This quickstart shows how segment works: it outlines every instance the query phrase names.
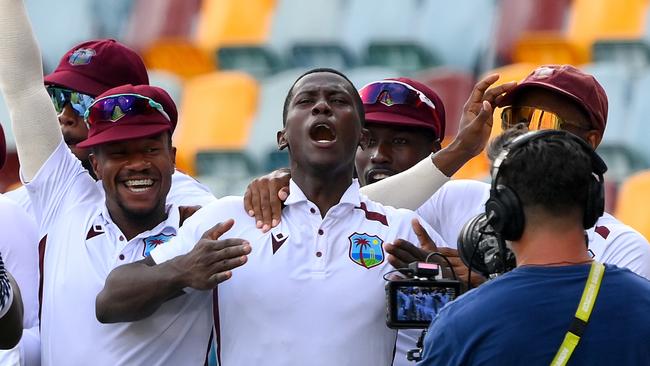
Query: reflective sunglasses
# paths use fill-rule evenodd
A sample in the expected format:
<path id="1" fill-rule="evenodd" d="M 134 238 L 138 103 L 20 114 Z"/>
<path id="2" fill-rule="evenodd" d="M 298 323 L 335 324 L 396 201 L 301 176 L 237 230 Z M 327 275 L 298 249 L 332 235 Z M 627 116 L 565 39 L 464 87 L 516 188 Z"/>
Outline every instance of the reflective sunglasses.
<path id="1" fill-rule="evenodd" d="M 144 115 L 158 113 L 164 116 L 167 120 L 171 122 L 169 115 L 164 110 L 161 104 L 148 97 L 138 94 L 117 94 L 100 98 L 94 101 L 86 111 L 84 115 L 85 122 L 90 125 L 99 121 L 106 121 L 115 122 L 128 115 Z"/>
<path id="2" fill-rule="evenodd" d="M 57 113 L 57 114 L 61 114 L 65 106 L 68 104 L 72 107 L 79 116 L 84 116 L 89 107 L 93 102 L 95 98 L 89 95 L 68 89 L 50 86 L 46 88 L 51 99 Z"/>
<path id="3" fill-rule="evenodd" d="M 387 106 L 395 105 L 395 104 L 412 106 L 417 108 L 423 103 L 432 109 L 436 109 L 434 103 L 422 92 L 405 83 L 397 81 L 379 81 L 368 84 L 360 89 L 359 93 L 364 104 L 373 104 L 379 102 Z"/>
<path id="4" fill-rule="evenodd" d="M 518 107 L 508 106 L 503 109 L 501 114 L 502 128 L 505 129 L 512 127 L 520 123 L 523 123 L 527 125 L 529 130 L 543 130 L 547 129 L 558 130 L 563 130 L 570 126 L 579 129 L 585 130 L 588 129 L 579 125 L 579 124 L 567 121 L 552 112 L 533 107 Z"/>

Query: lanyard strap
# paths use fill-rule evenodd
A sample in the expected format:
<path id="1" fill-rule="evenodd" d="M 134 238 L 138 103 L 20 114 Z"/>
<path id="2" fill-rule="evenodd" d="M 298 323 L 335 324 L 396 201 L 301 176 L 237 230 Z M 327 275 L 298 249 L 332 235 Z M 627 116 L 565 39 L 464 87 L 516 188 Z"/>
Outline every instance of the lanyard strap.
<path id="1" fill-rule="evenodd" d="M 594 304 L 598 295 L 605 268 L 603 264 L 593 260 L 589 275 L 583 291 L 581 299 L 572 322 L 550 366 L 562 366 L 566 365 L 574 350 L 578 344 L 588 322 L 593 309 Z"/>

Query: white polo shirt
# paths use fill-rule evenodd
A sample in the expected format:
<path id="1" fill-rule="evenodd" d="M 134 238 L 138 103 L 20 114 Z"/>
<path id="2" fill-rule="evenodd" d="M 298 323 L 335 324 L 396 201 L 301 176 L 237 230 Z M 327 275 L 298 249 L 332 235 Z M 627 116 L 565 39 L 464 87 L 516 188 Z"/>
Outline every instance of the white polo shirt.
<path id="1" fill-rule="evenodd" d="M 21 207 L 0 193 L 0 231 L 2 235 L 0 242 L 0 250 L 6 269 L 12 274 L 19 286 L 23 303 L 23 322 L 24 332 L 20 342 L 15 350 L 0 350 L 0 365 L 24 365 L 26 360 L 38 356 L 39 349 L 38 344 L 38 290 L 39 283 L 38 268 L 38 254 L 37 247 L 38 243 L 37 226 L 33 219 Z"/>
<path id="2" fill-rule="evenodd" d="M 129 323 L 100 324 L 95 315 L 95 300 L 111 270 L 119 265 L 143 259 L 150 249 L 164 243 L 177 233 L 179 225 L 178 205 L 167 205 L 168 218 L 151 230 L 142 233 L 127 242 L 120 230 L 112 221 L 106 209 L 103 193 L 65 144 L 61 143 L 30 183 L 26 184 L 37 217 L 41 217 L 41 232 L 47 233 L 43 277 L 43 290 L 41 324 L 42 365 L 167 365 L 202 365 L 205 360 L 211 330 L 210 293 L 194 291 L 167 302 L 151 316 L 143 320 Z"/>
<path id="3" fill-rule="evenodd" d="M 489 197 L 490 184 L 469 180 L 453 180 L 443 185 L 433 196 L 418 209 L 417 213 L 442 235 L 446 242 L 456 247 L 457 239 L 464 224 L 472 218 L 485 210 L 485 203 Z M 597 221 L 595 226 L 587 231 L 589 242 L 589 249 L 594 253 L 594 259 L 604 263 L 612 264 L 626 268 L 650 280 L 650 244 L 640 233 L 621 222 L 606 212 Z"/>
<path id="4" fill-rule="evenodd" d="M 152 256 L 156 263 L 161 263 L 191 250 L 204 232 L 217 223 L 233 217 L 235 224 L 222 238 L 242 238 L 251 242 L 252 250 L 245 265 L 234 270 L 232 278 L 218 285 L 215 324 L 219 346 L 218 358 L 222 366 L 243 365 L 338 365 L 391 365 L 397 332 L 386 327 L 386 301 L 383 275 L 392 270 L 382 245 L 401 238 L 417 243 L 417 239 L 411 228 L 411 219 L 418 216 L 411 211 L 383 206 L 360 195 L 358 182 L 354 180 L 337 205 L 331 208 L 323 219 L 315 203 L 310 202 L 294 182 L 290 182 L 290 195 L 285 202 L 280 224 L 268 233 L 262 233 L 244 210 L 242 197 L 229 197 L 205 207 L 188 220 L 169 244 L 152 250 Z M 424 224 L 435 240 L 443 240 Z"/>

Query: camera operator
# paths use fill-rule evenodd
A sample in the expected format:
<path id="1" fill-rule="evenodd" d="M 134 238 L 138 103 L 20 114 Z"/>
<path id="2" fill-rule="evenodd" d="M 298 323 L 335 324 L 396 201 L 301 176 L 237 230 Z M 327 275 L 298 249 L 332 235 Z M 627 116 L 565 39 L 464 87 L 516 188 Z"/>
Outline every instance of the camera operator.
<path id="1" fill-rule="evenodd" d="M 567 132 L 546 130 L 528 133 L 511 141 L 493 163 L 490 197 L 486 205 L 486 213 L 492 226 L 509 244 L 517 259 L 516 269 L 466 294 L 442 309 L 431 325 L 425 339 L 422 365 L 549 364 L 603 364 L 646 365 L 650 363 L 650 333 L 648 309 L 650 305 L 650 282 L 627 269 L 593 261 L 586 248 L 585 228 L 590 228 L 603 211 L 602 173 L 607 169 L 602 161 L 584 141 Z"/>

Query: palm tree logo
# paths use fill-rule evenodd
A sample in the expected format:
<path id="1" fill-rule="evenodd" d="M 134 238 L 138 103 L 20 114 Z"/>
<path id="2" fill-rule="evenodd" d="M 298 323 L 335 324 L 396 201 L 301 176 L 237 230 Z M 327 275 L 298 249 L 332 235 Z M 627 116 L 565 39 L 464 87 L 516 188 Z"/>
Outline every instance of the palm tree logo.
<path id="1" fill-rule="evenodd" d="M 349 237 L 350 245 L 350 258 L 356 263 L 365 268 L 371 268 L 381 264 L 384 260 L 384 255 L 382 245 L 384 241 L 375 235 L 372 236 L 365 233 L 354 233 Z"/>

